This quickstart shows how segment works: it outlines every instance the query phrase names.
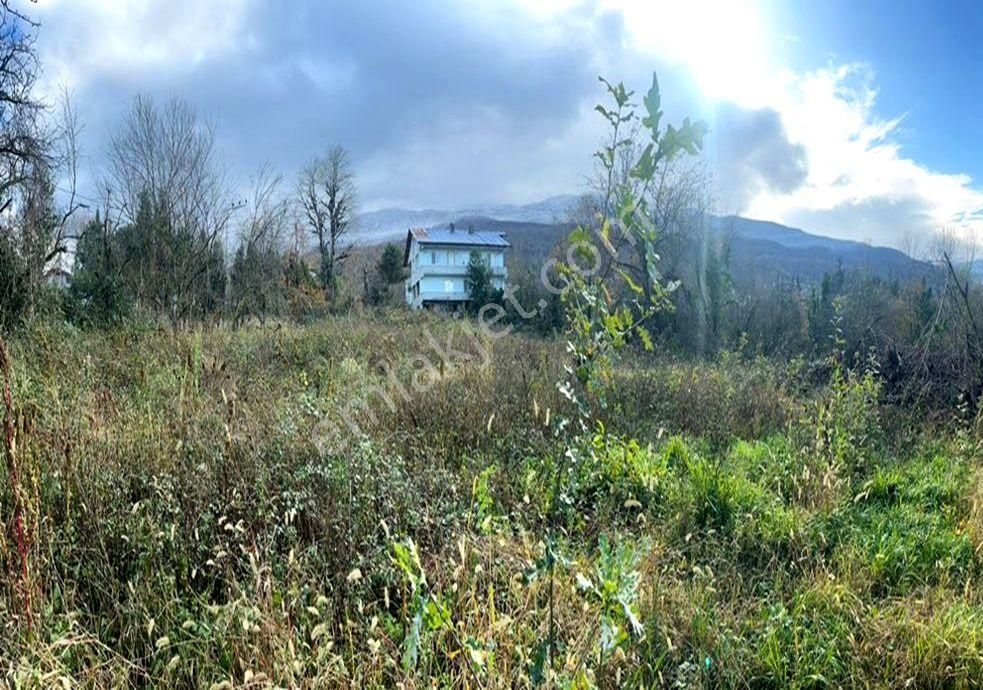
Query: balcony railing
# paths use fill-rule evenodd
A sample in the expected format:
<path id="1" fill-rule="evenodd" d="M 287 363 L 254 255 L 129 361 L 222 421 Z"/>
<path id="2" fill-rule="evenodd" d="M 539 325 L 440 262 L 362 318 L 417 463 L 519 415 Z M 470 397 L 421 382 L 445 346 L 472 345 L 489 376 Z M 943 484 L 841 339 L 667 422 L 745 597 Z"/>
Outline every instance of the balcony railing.
<path id="1" fill-rule="evenodd" d="M 436 265 L 426 264 L 414 268 L 412 272 L 413 283 L 421 276 L 464 276 L 467 272 L 467 266 L 449 265 Z M 492 267 L 491 272 L 494 277 L 506 277 L 506 268 L 502 266 L 500 267 Z"/>

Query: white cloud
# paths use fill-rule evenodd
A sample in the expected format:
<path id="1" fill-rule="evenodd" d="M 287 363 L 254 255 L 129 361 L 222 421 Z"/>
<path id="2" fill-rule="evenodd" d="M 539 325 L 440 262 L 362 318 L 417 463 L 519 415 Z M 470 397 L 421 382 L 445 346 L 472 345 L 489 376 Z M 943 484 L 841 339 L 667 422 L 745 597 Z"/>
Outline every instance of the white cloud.
<path id="1" fill-rule="evenodd" d="M 205 60 L 225 55 L 250 45 L 252 38 L 246 20 L 251 3 L 247 0 L 211 0 L 191 3 L 159 2 L 152 0 L 39 0 L 37 13 L 44 30 L 45 85 L 64 85 L 74 89 L 80 86 L 91 76 L 112 73 L 134 75 L 155 71 L 175 71 L 190 70 Z"/>
<path id="2" fill-rule="evenodd" d="M 790 143 L 804 148 L 809 170 L 804 182 L 792 191 L 762 187 L 740 212 L 749 216 L 789 223 L 806 218 L 811 225 L 805 229 L 840 236 L 866 237 L 879 243 L 896 244 L 909 233 L 934 233 L 945 226 L 967 237 L 983 229 L 983 222 L 977 217 L 983 206 L 983 194 L 968 175 L 935 171 L 906 156 L 897 138 L 905 117 L 902 112 L 886 119 L 876 115 L 876 76 L 869 66 L 857 64 L 829 64 L 809 72 L 794 73 L 785 66 L 782 53 L 787 46 L 787 35 L 771 24 L 762 4 L 747 0 L 697 0 L 693 2 L 614 0 L 602 0 L 602 5 L 623 11 L 632 49 L 658 63 L 685 67 L 712 113 L 715 104 L 732 104 L 747 110 L 770 109 L 779 113 Z M 857 225 L 863 228 L 849 227 L 850 209 L 857 209 Z M 862 216 L 862 209 L 875 207 L 883 211 L 875 215 Z M 575 4 L 552 0 L 553 9 Z"/>
<path id="3" fill-rule="evenodd" d="M 898 215 L 882 214 L 878 223 L 858 217 L 858 223 L 866 222 L 865 237 L 881 243 L 897 244 L 905 234 L 913 232 L 932 233 L 947 226 L 968 237 L 974 230 L 973 212 L 983 206 L 983 195 L 967 175 L 936 172 L 905 156 L 897 138 L 904 116 L 882 119 L 875 115 L 876 94 L 873 74 L 864 66 L 840 64 L 793 77 L 773 105 L 781 114 L 790 140 L 805 147 L 809 173 L 803 185 L 785 194 L 765 190 L 751 202 L 745 212 L 749 215 L 789 222 L 801 217 L 811 218 L 815 231 L 843 236 L 854 234 L 859 229 L 832 225 L 845 222 L 844 209 L 874 205 L 898 208 Z M 913 207 L 921 210 L 914 218 L 907 213 Z"/>

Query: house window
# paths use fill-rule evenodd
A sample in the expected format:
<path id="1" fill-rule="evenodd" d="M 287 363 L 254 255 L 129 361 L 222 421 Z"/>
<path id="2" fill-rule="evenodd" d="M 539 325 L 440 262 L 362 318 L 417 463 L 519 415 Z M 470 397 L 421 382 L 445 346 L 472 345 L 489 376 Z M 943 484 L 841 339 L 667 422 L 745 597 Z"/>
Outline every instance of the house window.
<path id="1" fill-rule="evenodd" d="M 454 291 L 454 284 L 452 280 L 444 280 L 444 293 L 450 293 Z"/>
<path id="2" fill-rule="evenodd" d="M 435 251 L 431 251 L 430 254 L 430 264 L 432 265 L 436 265 L 437 263 L 437 252 Z"/>

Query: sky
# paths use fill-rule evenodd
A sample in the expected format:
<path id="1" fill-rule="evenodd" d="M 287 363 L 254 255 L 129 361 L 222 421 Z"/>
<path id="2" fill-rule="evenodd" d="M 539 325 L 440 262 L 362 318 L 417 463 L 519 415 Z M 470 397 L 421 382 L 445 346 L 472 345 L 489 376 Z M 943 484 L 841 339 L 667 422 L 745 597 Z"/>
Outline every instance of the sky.
<path id="1" fill-rule="evenodd" d="M 943 227 L 968 238 L 983 228 L 983 100 L 976 83 L 983 72 L 983 48 L 976 39 L 983 26 L 983 4 L 966 0 L 911 2 L 651 0 L 363 0 L 294 0 L 287 4 L 252 0 L 41 0 L 32 9 L 42 23 L 38 40 L 45 91 L 71 90 L 84 125 L 84 180 L 97 180 L 107 139 L 137 93 L 183 98 L 213 123 L 230 178 L 242 186 L 266 162 L 291 179 L 304 163 L 337 142 L 350 150 L 357 174 L 362 208 L 454 208 L 493 203 L 526 203 L 582 190 L 605 125 L 592 107 L 604 98 L 598 75 L 644 92 L 657 70 L 669 123 L 688 115 L 705 119 L 711 130 L 703 156 L 712 172 L 715 210 L 779 222 L 816 233 L 902 247 L 925 246 Z"/>

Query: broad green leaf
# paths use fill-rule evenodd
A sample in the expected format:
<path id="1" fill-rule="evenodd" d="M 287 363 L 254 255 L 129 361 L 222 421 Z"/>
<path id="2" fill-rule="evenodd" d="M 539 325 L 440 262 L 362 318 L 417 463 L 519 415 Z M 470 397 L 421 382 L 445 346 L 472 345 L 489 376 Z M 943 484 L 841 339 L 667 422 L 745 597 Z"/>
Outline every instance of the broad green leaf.
<path id="1" fill-rule="evenodd" d="M 451 620 L 450 609 L 435 598 L 429 597 L 424 610 L 424 619 L 427 631 L 436 631 L 450 626 Z"/>
<path id="2" fill-rule="evenodd" d="M 404 669 L 409 670 L 415 668 L 418 660 L 420 637 L 423 621 L 423 607 L 422 602 L 419 602 L 411 622 L 410 629 L 407 633 L 403 658 Z"/>
<path id="3" fill-rule="evenodd" d="M 600 235 L 602 243 L 609 256 L 615 256 L 618 252 L 611 241 L 611 224 L 609 220 L 605 219 L 600 228 Z"/>
<path id="4" fill-rule="evenodd" d="M 654 145 L 649 143 L 633 167 L 630 173 L 632 177 L 644 181 L 649 181 L 654 177 L 656 166 L 658 161 L 655 155 L 653 155 Z"/>
<path id="5" fill-rule="evenodd" d="M 703 139 L 710 130 L 704 121 L 691 122 L 689 118 L 685 118 L 682 127 L 677 129 L 671 125 L 667 126 L 666 130 L 659 141 L 661 156 L 670 160 L 683 151 L 694 156 L 702 150 Z"/>
<path id="6" fill-rule="evenodd" d="M 590 230 L 582 226 L 579 226 L 573 230 L 568 237 L 568 242 L 573 245 L 583 243 L 589 243 L 591 239 Z"/>
<path id="7" fill-rule="evenodd" d="M 606 87 L 610 95 L 612 96 L 619 107 L 624 107 L 628 105 L 630 99 L 633 94 L 633 92 L 627 89 L 622 81 L 615 85 L 614 85 L 602 77 L 598 78 Z"/>
<path id="8" fill-rule="evenodd" d="M 615 112 L 610 110 L 599 104 L 595 106 L 595 111 L 599 112 L 606 120 L 613 125 L 617 122 L 618 118 L 618 114 Z"/>
<path id="9" fill-rule="evenodd" d="M 544 638 L 535 646 L 532 655 L 529 672 L 530 680 L 534 686 L 539 686 L 545 684 L 548 678 L 549 650 L 549 641 Z"/>
<path id="10" fill-rule="evenodd" d="M 656 73 L 653 73 L 652 85 L 643 100 L 643 102 L 648 114 L 642 121 L 643 125 L 651 131 L 653 141 L 659 140 L 659 133 L 660 121 L 662 116 L 661 105 L 661 98 L 658 81 Z"/>

